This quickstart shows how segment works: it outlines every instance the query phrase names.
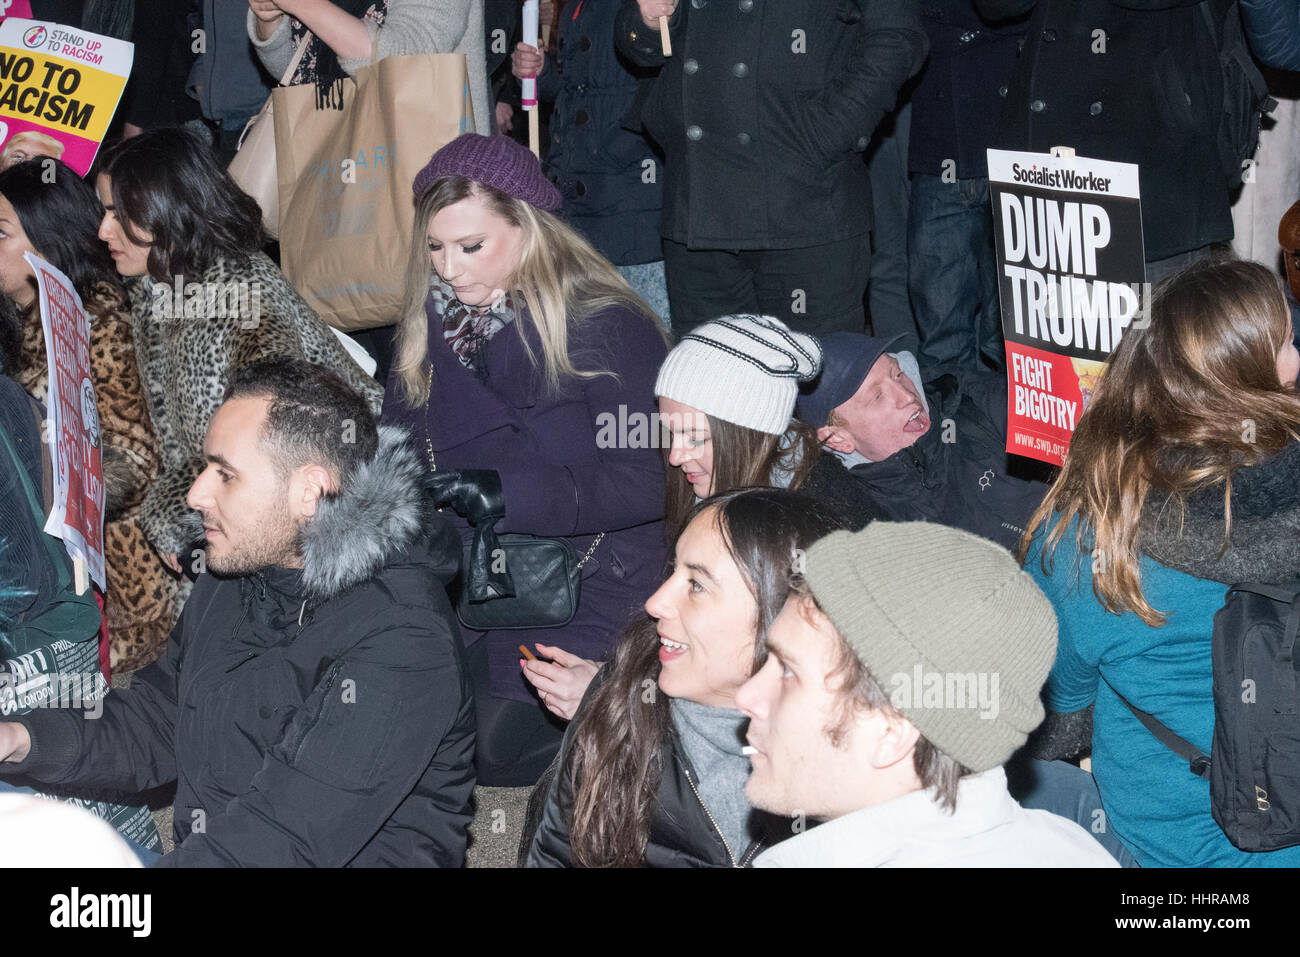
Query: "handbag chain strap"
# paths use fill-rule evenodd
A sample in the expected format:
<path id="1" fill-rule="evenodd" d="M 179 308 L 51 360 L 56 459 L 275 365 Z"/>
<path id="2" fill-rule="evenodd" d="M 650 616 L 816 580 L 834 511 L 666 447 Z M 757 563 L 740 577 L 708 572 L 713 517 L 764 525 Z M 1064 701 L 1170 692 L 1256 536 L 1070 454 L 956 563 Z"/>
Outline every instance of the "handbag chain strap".
<path id="1" fill-rule="evenodd" d="M 594 552 L 605 536 L 606 532 L 600 532 L 592 543 L 587 552 L 577 564 L 576 568 L 582 568 L 591 559 Z M 431 472 L 436 472 L 436 460 L 430 437 L 426 434 L 425 443 Z M 433 371 L 430 363 L 426 381 L 427 392 L 431 397 L 432 389 L 432 377 Z"/>

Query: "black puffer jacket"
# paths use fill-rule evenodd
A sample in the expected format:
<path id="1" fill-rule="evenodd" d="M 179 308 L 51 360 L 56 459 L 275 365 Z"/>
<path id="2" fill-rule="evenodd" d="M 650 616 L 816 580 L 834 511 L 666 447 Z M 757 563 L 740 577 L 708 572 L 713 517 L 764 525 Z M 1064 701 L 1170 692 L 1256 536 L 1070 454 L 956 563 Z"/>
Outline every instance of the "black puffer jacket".
<path id="1" fill-rule="evenodd" d="M 1008 469 L 1042 472 L 1042 468 L 1006 454 L 1007 388 L 1004 377 L 991 373 L 947 372 L 929 380 L 923 385 L 931 419 L 931 428 L 912 445 L 882 461 L 856 465 L 848 471 L 865 485 L 876 502 L 896 521 L 928 521 L 963 529 L 1015 549 L 1029 517 L 1047 492 L 1045 483 L 1008 474 Z"/>
<path id="2" fill-rule="evenodd" d="M 293 866 L 462 865 L 469 820 L 475 726 L 471 694 L 460 664 L 460 640 L 444 588 L 459 566 L 460 538 L 428 510 L 418 482 L 423 471 L 399 429 L 384 428 L 376 458 L 305 528 L 303 570 L 275 568 L 234 580 L 201 575 L 163 659 L 138 674 L 129 690 L 110 692 L 99 720 L 87 721 L 73 709 L 40 710 L 20 718 L 33 738 L 27 760 L 1 766 L 6 773 L 26 773 L 41 781 L 137 792 L 177 780 L 174 820 L 175 850 L 159 861 L 164 866 Z"/>
<path id="3" fill-rule="evenodd" d="M 759 840 L 742 849 L 730 848 L 714 823 L 698 792 L 698 776 L 684 753 L 677 735 L 670 725 L 665 765 L 653 809 L 645 857 L 646 866 L 656 868 L 687 867 L 748 867 L 755 856 L 774 841 Z M 553 781 L 541 820 L 526 861 L 526 867 L 572 867 L 570 835 L 574 792 L 561 766 Z M 561 755 L 567 755 L 569 737 L 567 733 Z M 766 816 L 753 812 L 766 825 L 770 824 Z M 587 693 L 598 684 L 596 679 Z"/>

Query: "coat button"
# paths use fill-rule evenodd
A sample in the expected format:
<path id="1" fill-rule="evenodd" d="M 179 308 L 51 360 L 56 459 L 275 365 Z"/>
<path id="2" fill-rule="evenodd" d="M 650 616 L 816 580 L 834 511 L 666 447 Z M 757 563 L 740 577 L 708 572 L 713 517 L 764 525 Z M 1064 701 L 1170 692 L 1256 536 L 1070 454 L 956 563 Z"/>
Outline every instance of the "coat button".
<path id="1" fill-rule="evenodd" d="M 752 11 L 754 4 L 754 0 L 739 0 L 738 7 L 741 12 L 747 13 Z"/>
<path id="2" fill-rule="evenodd" d="M 703 132 L 702 128 L 698 125 L 692 124 L 687 127 L 686 132 L 687 138 L 693 141 L 698 141 L 702 138 Z"/>
<path id="3" fill-rule="evenodd" d="M 688 75 L 693 75 L 698 72 L 699 66 L 698 61 L 692 58 L 688 58 L 683 63 L 683 70 Z"/>
<path id="4" fill-rule="evenodd" d="M 1040 99 L 1035 99 L 1030 104 L 1031 111 L 1036 112 L 1042 112 L 1046 107 L 1045 102 Z"/>
<path id="5" fill-rule="evenodd" d="M 751 136 L 746 132 L 741 132 L 737 134 L 737 141 L 743 146 L 748 146 L 751 142 Z"/>
<path id="6" fill-rule="evenodd" d="M 1103 107 L 1101 101 L 1096 101 L 1091 104 L 1089 108 L 1090 114 L 1094 116 L 1099 115 L 1102 111 Z"/>
<path id="7" fill-rule="evenodd" d="M 749 71 L 746 64 L 742 62 L 735 64 L 732 69 L 733 74 L 737 77 L 740 78 L 746 77 Z"/>
<path id="8" fill-rule="evenodd" d="M 582 126 L 588 123 L 590 118 L 588 112 L 582 109 L 580 109 L 576 112 L 574 121 L 576 126 Z"/>
<path id="9" fill-rule="evenodd" d="M 1042 39 L 1046 42 L 1052 42 L 1056 41 L 1058 37 L 1057 32 L 1053 29 L 1047 29 L 1042 32 Z"/>
<path id="10" fill-rule="evenodd" d="M 583 35 L 579 42 L 580 51 L 586 52 L 590 50 L 592 46 L 592 42 L 589 37 Z"/>
<path id="11" fill-rule="evenodd" d="M 575 184 L 575 194 L 580 197 L 585 196 L 587 192 L 587 188 L 582 181 L 577 181 Z"/>
<path id="12" fill-rule="evenodd" d="M 864 135 L 859 138 L 856 144 L 856 148 L 858 151 L 862 151 L 866 149 L 870 139 Z"/>
<path id="13" fill-rule="evenodd" d="M 560 137 L 558 133 L 554 133 L 552 137 L 554 144 L 560 144 Z"/>
<path id="14" fill-rule="evenodd" d="M 999 88 L 998 92 L 1000 96 L 1005 97 L 1008 95 L 1009 88 L 1005 84 Z"/>
<path id="15" fill-rule="evenodd" d="M 270 718 L 272 714 L 271 708 L 265 706 L 261 706 L 258 711 L 259 717 L 265 720 Z"/>

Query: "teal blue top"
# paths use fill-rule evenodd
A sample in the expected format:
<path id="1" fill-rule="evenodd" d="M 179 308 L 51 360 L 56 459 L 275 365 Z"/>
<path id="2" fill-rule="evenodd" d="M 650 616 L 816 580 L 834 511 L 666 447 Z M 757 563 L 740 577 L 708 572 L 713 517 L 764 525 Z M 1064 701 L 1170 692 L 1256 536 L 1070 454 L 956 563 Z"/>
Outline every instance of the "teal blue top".
<path id="1" fill-rule="evenodd" d="M 1109 826 L 1132 851 L 1143 867 L 1216 866 L 1221 867 L 1300 866 L 1300 846 L 1267 853 L 1245 853 L 1231 844 L 1210 815 L 1209 782 L 1191 773 L 1185 762 L 1155 739 L 1120 701 L 1118 693 L 1209 754 L 1214 723 L 1211 646 L 1213 616 L 1225 601 L 1228 586 L 1175 571 L 1145 556 L 1140 559 L 1141 585 L 1149 605 L 1168 616 L 1165 626 L 1153 629 L 1130 611 L 1118 616 L 1105 611 L 1092 592 L 1092 557 L 1086 553 L 1080 562 L 1072 523 L 1054 553 L 1051 576 L 1044 573 L 1040 563 L 1041 532 L 1030 551 L 1026 566 L 1052 602 L 1058 616 L 1059 646 L 1045 696 L 1048 710 L 1069 714 L 1095 703 L 1092 766 Z"/>

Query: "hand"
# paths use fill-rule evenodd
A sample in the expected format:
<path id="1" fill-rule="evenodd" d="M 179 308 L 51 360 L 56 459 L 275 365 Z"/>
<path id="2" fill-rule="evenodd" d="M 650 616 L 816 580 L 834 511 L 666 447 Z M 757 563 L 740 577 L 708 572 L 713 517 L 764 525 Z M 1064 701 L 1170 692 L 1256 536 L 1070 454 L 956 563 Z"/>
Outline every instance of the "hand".
<path id="1" fill-rule="evenodd" d="M 275 0 L 249 0 L 249 5 L 256 19 L 255 32 L 258 40 L 268 40 L 278 27 L 281 19 L 285 12 Z"/>
<path id="2" fill-rule="evenodd" d="M 449 506 L 476 526 L 490 527 L 505 515 L 505 507 L 499 473 L 494 470 L 467 470 L 434 471 L 426 476 L 426 485 L 438 506 Z"/>
<path id="3" fill-rule="evenodd" d="M 164 564 L 171 570 L 179 575 L 184 573 L 177 553 L 166 553 L 160 552 L 159 554 Z"/>
<path id="4" fill-rule="evenodd" d="M 646 25 L 658 30 L 660 16 L 672 17 L 677 5 L 677 0 L 637 0 L 641 15 Z"/>
<path id="5" fill-rule="evenodd" d="M 0 726 L 0 761 L 18 762 L 23 760 L 29 755 L 31 742 L 30 736 L 25 726 L 16 722 L 2 722 Z"/>
<path id="6" fill-rule="evenodd" d="M 498 133 L 501 135 L 509 134 L 512 130 L 513 126 L 513 108 L 511 104 L 506 102 L 497 102 L 495 109 L 495 116 Z"/>
<path id="7" fill-rule="evenodd" d="M 537 48 L 520 41 L 512 54 L 511 62 L 513 75 L 518 79 L 537 77 L 542 71 L 544 63 L 544 53 Z"/>
<path id="8" fill-rule="evenodd" d="M 520 659 L 524 676 L 538 691 L 542 701 L 550 711 L 566 721 L 571 720 L 587 689 L 600 667 L 600 663 L 591 661 L 569 653 L 558 647 L 534 643 L 537 651 L 552 661 L 532 661 Z"/>
<path id="9" fill-rule="evenodd" d="M 285 12 L 275 0 L 249 0 L 249 4 L 255 17 L 260 21 L 268 23 L 278 22 Z"/>

